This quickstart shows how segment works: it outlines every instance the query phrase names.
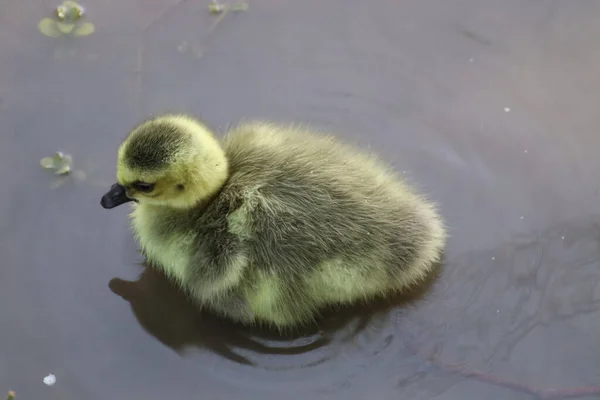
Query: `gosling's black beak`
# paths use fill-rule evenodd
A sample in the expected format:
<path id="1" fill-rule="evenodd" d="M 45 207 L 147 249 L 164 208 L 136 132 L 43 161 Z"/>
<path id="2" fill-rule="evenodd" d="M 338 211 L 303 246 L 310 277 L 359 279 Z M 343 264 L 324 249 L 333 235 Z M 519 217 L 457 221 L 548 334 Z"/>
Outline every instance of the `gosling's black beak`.
<path id="1" fill-rule="evenodd" d="M 102 196 L 100 204 L 103 208 L 107 209 L 111 209 L 120 205 L 134 200 L 127 197 L 125 188 L 116 182 L 115 184 L 113 184 L 108 192 Z"/>

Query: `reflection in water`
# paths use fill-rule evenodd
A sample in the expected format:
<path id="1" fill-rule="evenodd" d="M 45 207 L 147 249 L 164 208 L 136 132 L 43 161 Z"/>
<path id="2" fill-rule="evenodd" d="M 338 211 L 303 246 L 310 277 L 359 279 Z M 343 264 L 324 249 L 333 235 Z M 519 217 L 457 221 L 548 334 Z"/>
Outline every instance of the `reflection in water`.
<path id="1" fill-rule="evenodd" d="M 591 332 L 597 332 L 597 322 L 586 317 L 599 310 L 600 303 L 600 225 L 592 218 L 553 227 L 543 232 L 515 237 L 508 243 L 491 250 L 466 253 L 446 262 L 439 278 L 432 276 L 429 282 L 417 291 L 401 298 L 358 307 L 328 311 L 317 325 L 283 336 L 268 331 L 243 327 L 198 310 L 187 302 L 182 294 L 159 272 L 151 268 L 145 268 L 137 281 L 130 282 L 115 278 L 110 283 L 111 290 L 129 302 L 136 317 L 146 331 L 181 355 L 190 347 L 206 349 L 238 364 L 265 371 L 303 370 L 311 376 L 264 376 L 270 387 L 279 383 L 282 388 L 323 377 L 324 382 L 314 394 L 339 395 L 351 386 L 348 382 L 369 370 L 369 381 L 382 377 L 393 380 L 407 398 L 421 398 L 424 383 L 434 376 L 447 377 L 426 385 L 429 398 L 434 398 L 464 379 L 488 383 L 536 399 L 599 398 L 597 363 L 598 348 L 585 346 Z M 257 385 L 262 385 L 260 376 L 248 374 Z"/>
<path id="2" fill-rule="evenodd" d="M 323 347 L 343 344 L 364 330 L 371 320 L 393 308 L 420 298 L 438 275 L 434 273 L 423 286 L 398 298 L 382 300 L 371 304 L 325 311 L 320 321 L 311 326 L 282 334 L 259 327 L 246 327 L 218 317 L 204 310 L 200 311 L 186 300 L 185 296 L 158 270 L 145 265 L 143 271 L 136 282 L 128 281 L 117 278 L 112 279 L 109 284 L 111 291 L 129 302 L 138 321 L 146 331 L 181 355 L 185 354 L 185 348 L 192 346 L 212 351 L 232 361 L 247 365 L 257 365 L 245 356 L 238 354 L 234 349 L 242 349 L 260 354 L 281 355 L 294 355 L 308 353 Z M 309 360 L 303 367 L 319 364 L 327 360 L 327 356 Z"/>

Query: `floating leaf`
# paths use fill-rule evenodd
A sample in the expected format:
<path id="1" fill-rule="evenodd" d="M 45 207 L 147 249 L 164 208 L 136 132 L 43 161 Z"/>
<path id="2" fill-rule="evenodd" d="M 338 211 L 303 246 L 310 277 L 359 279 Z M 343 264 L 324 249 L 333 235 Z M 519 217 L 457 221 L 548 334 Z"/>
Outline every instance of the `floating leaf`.
<path id="1" fill-rule="evenodd" d="M 38 27 L 39 31 L 43 34 L 50 37 L 56 37 L 61 36 L 61 32 L 58 29 L 56 25 L 56 21 L 53 20 L 49 18 L 44 18 L 39 22 Z"/>
<path id="2" fill-rule="evenodd" d="M 66 7 L 63 5 L 59 5 L 56 9 L 56 14 L 59 19 L 65 19 L 66 16 L 68 11 Z"/>
<path id="3" fill-rule="evenodd" d="M 56 25 L 59 31 L 65 34 L 68 34 L 72 32 L 75 27 L 75 24 L 70 23 L 56 22 Z"/>
<path id="4" fill-rule="evenodd" d="M 46 169 L 50 169 L 54 170 L 54 173 L 58 175 L 65 175 L 71 172 L 72 164 L 72 158 L 69 154 L 64 154 L 61 152 L 57 152 L 54 156 L 42 158 L 40 161 L 41 166 Z"/>
<path id="5" fill-rule="evenodd" d="M 57 7 L 55 11 L 58 18 L 63 21 L 69 22 L 73 22 L 79 20 L 85 13 L 85 9 L 75 1 L 67 0 Z"/>
<path id="6" fill-rule="evenodd" d="M 40 161 L 41 166 L 46 169 L 53 169 L 54 167 L 54 161 L 53 157 L 44 157 L 46 158 L 42 158 Z"/>
<path id="7" fill-rule="evenodd" d="M 209 11 L 214 14 L 217 14 L 223 12 L 225 9 L 225 5 L 220 3 L 216 0 L 213 0 L 209 5 Z"/>
<path id="8" fill-rule="evenodd" d="M 55 16 L 57 17 L 58 21 L 48 18 L 42 19 L 38 24 L 38 28 L 42 34 L 52 37 L 60 36 L 63 34 L 73 34 L 76 36 L 86 36 L 92 34 L 95 29 L 94 25 L 88 22 L 82 23 L 78 22 L 85 14 L 85 9 L 75 1 L 67 0 L 55 8 Z"/>
<path id="9" fill-rule="evenodd" d="M 67 160 L 69 161 L 63 160 L 63 164 L 54 172 L 58 175 L 65 175 L 71 172 L 71 166 L 72 162 L 70 158 Z"/>
<path id="10" fill-rule="evenodd" d="M 46 157 L 40 160 L 40 164 L 45 168 L 48 169 L 54 169 L 61 163 L 63 158 L 64 158 L 64 154 L 61 152 L 57 152 L 54 156 L 50 157 Z"/>
<path id="11" fill-rule="evenodd" d="M 95 28 L 93 24 L 89 22 L 84 22 L 76 27 L 74 34 L 76 36 L 86 36 L 92 34 L 95 30 Z"/>
<path id="12" fill-rule="evenodd" d="M 6 400 L 14 400 L 15 396 L 15 392 L 13 391 L 9 391 L 7 395 Z"/>

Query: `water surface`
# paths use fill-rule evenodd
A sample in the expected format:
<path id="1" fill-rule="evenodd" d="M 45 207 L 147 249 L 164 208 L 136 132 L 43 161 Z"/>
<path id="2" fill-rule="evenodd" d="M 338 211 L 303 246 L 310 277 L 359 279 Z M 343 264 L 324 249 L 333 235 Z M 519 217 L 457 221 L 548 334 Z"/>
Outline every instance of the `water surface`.
<path id="1" fill-rule="evenodd" d="M 36 31 L 37 22 L 51 13 L 54 2 L 6 2 L 0 5 L 0 177 L 3 187 L 0 199 L 0 341 L 0 390 L 16 390 L 17 398 L 72 399 L 368 399 L 452 400 L 457 399 L 524 400 L 547 398 L 600 399 L 600 219 L 599 214 L 600 80 L 600 3 L 592 0 L 535 2 L 526 0 L 324 1 L 253 0 L 247 12 L 227 15 L 211 30 L 215 17 L 207 14 L 207 1 L 126 0 L 85 3 L 96 33 L 84 38 L 47 38 Z M 107 212 L 99 206 L 99 198 L 113 180 L 117 146 L 128 130 L 153 112 L 192 111 L 219 131 L 246 117 L 302 122 L 338 133 L 347 140 L 381 153 L 403 176 L 439 203 L 451 233 L 441 275 L 415 297 L 333 314 L 313 331 L 286 338 L 245 330 L 207 315 L 198 315 L 160 275 L 142 268 L 128 226 L 125 208 Z M 54 178 L 39 167 L 38 160 L 58 150 L 69 152 L 88 178 L 52 189 Z M 52 372 L 58 383 L 48 388 L 41 379 Z"/>

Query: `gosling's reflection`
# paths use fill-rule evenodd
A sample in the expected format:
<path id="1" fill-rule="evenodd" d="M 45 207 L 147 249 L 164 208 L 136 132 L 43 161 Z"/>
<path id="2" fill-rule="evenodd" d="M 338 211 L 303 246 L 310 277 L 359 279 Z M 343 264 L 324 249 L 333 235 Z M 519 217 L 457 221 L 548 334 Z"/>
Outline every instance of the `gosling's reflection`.
<path id="1" fill-rule="evenodd" d="M 391 300 L 387 299 L 359 306 L 325 310 L 321 318 L 312 325 L 284 333 L 278 332 L 262 327 L 252 327 L 242 326 L 198 308 L 188 302 L 183 293 L 158 270 L 149 266 L 143 266 L 143 270 L 137 281 L 128 281 L 114 277 L 109 283 L 110 290 L 130 303 L 135 317 L 144 329 L 165 345 L 183 356 L 186 348 L 196 347 L 208 350 L 237 363 L 254 365 L 249 359 L 235 352 L 235 349 L 243 349 L 262 354 L 272 354 L 289 355 L 305 353 L 330 344 L 334 336 L 339 340 L 349 340 L 367 327 L 371 319 L 405 303 L 420 298 L 437 276 L 437 272 L 429 278 L 425 284 L 412 292 Z M 262 341 L 275 342 L 276 346 L 265 345 Z"/>

